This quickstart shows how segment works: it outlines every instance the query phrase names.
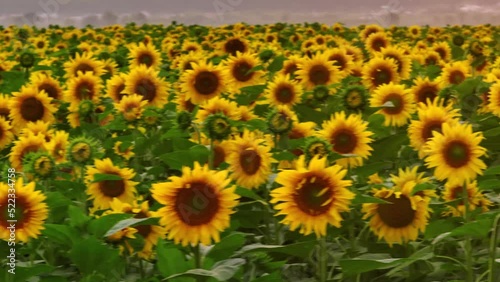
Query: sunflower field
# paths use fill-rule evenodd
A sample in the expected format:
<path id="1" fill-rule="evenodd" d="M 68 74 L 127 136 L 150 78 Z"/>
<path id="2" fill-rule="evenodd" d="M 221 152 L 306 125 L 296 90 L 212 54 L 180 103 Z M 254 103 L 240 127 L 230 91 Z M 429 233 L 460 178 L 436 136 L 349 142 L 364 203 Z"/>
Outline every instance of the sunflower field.
<path id="1" fill-rule="evenodd" d="M 176 24 L 167 25 L 116 25 L 99 28 L 0 26 L 0 226 L 2 271 L 0 281 L 41 282 L 78 281 L 258 281 L 369 281 L 500 281 L 500 27 L 491 25 L 431 27 L 427 26 L 400 27 L 325 25 L 320 23 L 251 25 L 241 23 L 216 27 Z"/>

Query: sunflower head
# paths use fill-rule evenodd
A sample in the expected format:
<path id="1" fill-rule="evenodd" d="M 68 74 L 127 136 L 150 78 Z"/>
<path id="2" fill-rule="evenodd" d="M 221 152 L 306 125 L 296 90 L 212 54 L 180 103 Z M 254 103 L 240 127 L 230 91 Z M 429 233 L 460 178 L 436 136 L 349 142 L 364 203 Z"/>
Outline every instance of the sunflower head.
<path id="1" fill-rule="evenodd" d="M 207 134 L 211 139 L 216 140 L 223 140 L 227 138 L 231 134 L 232 130 L 232 123 L 230 119 L 225 115 L 220 113 L 216 113 L 211 115 L 205 119 L 204 125 L 204 129 Z"/>
<path id="2" fill-rule="evenodd" d="M 78 108 L 78 112 L 81 118 L 82 117 L 86 117 L 90 115 L 95 112 L 95 107 L 94 103 L 90 100 L 83 100 L 79 103 Z"/>
<path id="3" fill-rule="evenodd" d="M 330 94 L 330 90 L 327 86 L 323 85 L 318 85 L 314 87 L 313 92 L 313 96 L 315 100 L 319 102 L 323 102 L 328 98 Z"/>
<path id="4" fill-rule="evenodd" d="M 366 88 L 362 86 L 358 85 L 353 85 L 355 86 L 350 86 L 346 87 L 342 94 L 342 101 L 345 108 L 351 111 L 359 112 L 364 110 L 368 102 L 368 94 Z"/>
<path id="5" fill-rule="evenodd" d="M 92 138 L 86 137 L 78 137 L 71 141 L 68 147 L 67 154 L 67 159 L 74 163 L 81 165 L 86 164 L 90 162 L 95 158 L 99 157 L 100 154 L 98 142 Z"/>
<path id="6" fill-rule="evenodd" d="M 305 144 L 303 148 L 306 157 L 306 161 L 309 161 L 315 157 L 323 158 L 324 157 L 328 157 L 332 151 L 332 145 L 326 139 L 315 136 L 310 136 L 312 137 L 306 138 L 308 139 Z"/>
<path id="7" fill-rule="evenodd" d="M 269 130 L 275 134 L 286 134 L 292 129 L 294 121 L 292 116 L 288 115 L 286 111 L 282 111 L 279 109 L 275 109 L 269 113 L 267 117 L 267 122 Z M 282 106 L 285 107 L 287 106 Z"/>
<path id="8" fill-rule="evenodd" d="M 29 173 L 39 179 L 49 179 L 54 176 L 55 168 L 55 162 L 52 156 L 47 152 L 42 151 L 40 152 L 29 152 L 23 160 L 23 170 L 27 173 Z"/>
<path id="9" fill-rule="evenodd" d="M 21 66 L 25 68 L 29 68 L 33 67 L 35 63 L 35 59 L 36 59 L 34 54 L 30 52 L 23 52 L 19 57 L 19 62 Z"/>

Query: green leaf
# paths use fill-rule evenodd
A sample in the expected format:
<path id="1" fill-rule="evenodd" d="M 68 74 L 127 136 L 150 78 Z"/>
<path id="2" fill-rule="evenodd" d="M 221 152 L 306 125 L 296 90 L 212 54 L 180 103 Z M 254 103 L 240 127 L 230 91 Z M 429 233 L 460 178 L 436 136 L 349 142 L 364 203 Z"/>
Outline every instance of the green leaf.
<path id="1" fill-rule="evenodd" d="M 192 269 L 187 271 L 183 273 L 173 275 L 166 278 L 167 280 L 183 276 L 200 277 L 210 277 L 214 278 L 219 281 L 226 281 L 233 277 L 236 272 L 238 271 L 241 266 L 245 264 L 245 260 L 240 258 L 233 258 L 235 259 L 230 259 L 218 262 L 213 266 L 211 270 L 199 269 Z"/>
<path id="2" fill-rule="evenodd" d="M 106 237 L 110 236 L 123 229 L 133 225 L 147 220 L 151 218 L 131 218 L 123 220 L 122 220 L 117 223 L 103 235 Z"/>
<path id="3" fill-rule="evenodd" d="M 483 175 L 500 175 L 500 165 L 495 165 L 497 166 L 493 166 L 486 169 L 483 173 Z"/>
<path id="4" fill-rule="evenodd" d="M 95 174 L 94 175 L 94 179 L 92 182 L 94 183 L 104 181 L 122 180 L 122 179 L 119 175 L 111 174 L 105 174 L 97 173 Z"/>
<path id="5" fill-rule="evenodd" d="M 93 220 L 89 223 L 89 231 L 97 237 L 101 237 L 115 225 L 119 222 L 126 219 L 133 217 L 133 214 L 110 214 L 101 217 L 97 219 Z"/>
<path id="6" fill-rule="evenodd" d="M 68 213 L 70 220 L 70 225 L 74 227 L 83 227 L 90 219 L 82 209 L 82 208 L 71 205 L 71 206 L 68 207 Z"/>
<path id="7" fill-rule="evenodd" d="M 45 274 L 51 273 L 55 268 L 52 266 L 44 264 L 37 264 L 39 265 L 34 265 L 30 267 L 26 267 L 16 266 L 15 271 L 14 277 L 14 281 L 25 282 L 30 280 L 29 278 L 40 275 Z"/>
<path id="8" fill-rule="evenodd" d="M 69 256 L 72 262 L 75 264 L 82 274 L 87 275 L 97 272 L 103 274 L 110 275 L 110 265 L 114 271 L 119 271 L 123 266 L 123 262 L 120 258 L 119 251 L 118 249 L 113 249 L 103 243 L 94 237 L 89 237 L 75 244 L 69 252 Z"/>
<path id="9" fill-rule="evenodd" d="M 265 84 L 261 84 L 257 85 L 253 85 L 240 88 L 242 95 L 253 95 L 251 96 L 259 95 L 265 90 L 266 86 Z"/>
<path id="10" fill-rule="evenodd" d="M 377 141 L 372 145 L 373 153 L 369 160 L 373 162 L 377 161 L 381 161 L 389 159 L 394 160 L 392 159 L 397 159 L 398 153 L 401 147 L 409 142 L 407 134 L 396 134 L 398 135 L 393 135 Z"/>
<path id="11" fill-rule="evenodd" d="M 355 205 L 366 203 L 372 203 L 387 204 L 391 204 L 391 203 L 379 198 L 374 197 L 362 194 L 357 194 L 355 198 L 353 199 L 352 204 Z"/>
<path id="12" fill-rule="evenodd" d="M 426 190 L 431 190 L 435 191 L 436 189 L 436 185 L 428 182 L 424 183 L 422 183 L 416 184 L 414 188 L 413 189 L 411 194 L 414 195 L 418 192 Z"/>
<path id="13" fill-rule="evenodd" d="M 79 232 L 74 228 L 67 225 L 51 224 L 45 224 L 43 230 L 41 231 L 43 236 L 47 236 L 49 240 L 65 246 L 70 248 L 74 242 L 79 238 Z"/>
<path id="14" fill-rule="evenodd" d="M 243 197 L 245 197 L 250 198 L 255 200 L 264 201 L 264 199 L 253 191 L 253 190 L 241 187 L 242 186 L 237 186 L 235 192 L 237 194 Z"/>
<path id="15" fill-rule="evenodd" d="M 181 273 L 189 269 L 189 267 L 186 262 L 185 257 L 179 249 L 175 245 L 166 243 L 165 241 L 160 239 L 157 245 L 157 257 L 158 255 L 157 267 L 159 271 L 163 277 L 168 277 L 175 274 Z"/>
<path id="16" fill-rule="evenodd" d="M 273 153 L 273 158 L 279 161 L 284 161 L 282 160 L 290 161 L 294 160 L 298 157 L 296 155 L 288 151 L 284 151 L 280 152 L 277 152 Z"/>
<path id="17" fill-rule="evenodd" d="M 268 69 L 269 72 L 276 72 L 282 69 L 284 64 L 284 62 L 286 59 L 286 57 L 282 55 L 275 57 L 271 63 L 269 64 Z"/>
<path id="18" fill-rule="evenodd" d="M 249 245 L 243 247 L 240 251 L 236 252 L 235 256 L 239 256 L 243 254 L 254 252 L 272 252 L 281 253 L 293 256 L 304 258 L 308 256 L 316 243 L 316 241 L 307 241 L 286 245 L 266 245 L 258 243 Z"/>
<path id="19" fill-rule="evenodd" d="M 312 121 L 319 125 L 321 125 L 329 116 L 325 113 L 316 110 L 310 107 L 300 104 L 302 105 L 297 105 L 295 108 L 296 112 L 299 117 L 300 120 L 304 122 L 308 121 Z"/>
<path id="20" fill-rule="evenodd" d="M 384 259 L 373 260 L 369 259 L 348 259 L 340 260 L 339 263 L 341 267 L 344 276 L 347 277 L 375 270 L 382 269 L 392 268 L 400 263 L 401 259 L 389 258 Z"/>
<path id="21" fill-rule="evenodd" d="M 492 225 L 492 219 L 481 219 L 483 220 L 479 220 L 467 223 L 459 227 L 454 229 L 451 231 L 450 236 L 470 236 L 478 238 L 485 238 L 487 237 Z"/>
<path id="22" fill-rule="evenodd" d="M 188 150 L 179 150 L 181 151 L 177 151 L 164 154 L 160 156 L 159 155 L 160 161 L 161 160 L 172 169 L 176 169 L 180 171 L 183 166 L 191 166 L 193 162 L 191 158 Z"/>
<path id="23" fill-rule="evenodd" d="M 394 276 L 394 275 L 399 273 L 405 268 L 417 261 L 422 260 L 428 260 L 434 257 L 434 254 L 431 248 L 431 246 L 427 246 L 412 254 L 409 258 L 403 259 L 402 260 L 397 266 L 390 270 L 387 274 L 389 276 Z"/>
<path id="24" fill-rule="evenodd" d="M 236 251 L 242 247 L 245 242 L 245 238 L 244 234 L 238 233 L 233 233 L 221 239 L 221 241 L 214 245 L 207 254 L 206 256 L 211 258 L 215 261 L 220 261 L 228 258 L 232 256 Z"/>
<path id="25" fill-rule="evenodd" d="M 494 137 L 500 136 L 500 127 L 497 127 L 495 128 L 483 131 L 483 135 L 485 138 Z"/>
<path id="26" fill-rule="evenodd" d="M 439 235 L 454 229 L 457 226 L 452 221 L 445 219 L 441 219 L 439 220 L 431 221 L 426 228 L 424 236 L 424 238 L 429 240 L 435 238 Z"/>
<path id="27" fill-rule="evenodd" d="M 478 186 L 480 190 L 492 190 L 497 191 L 495 190 L 500 190 L 500 180 L 496 179 L 485 179 L 487 180 L 482 180 L 478 181 Z"/>

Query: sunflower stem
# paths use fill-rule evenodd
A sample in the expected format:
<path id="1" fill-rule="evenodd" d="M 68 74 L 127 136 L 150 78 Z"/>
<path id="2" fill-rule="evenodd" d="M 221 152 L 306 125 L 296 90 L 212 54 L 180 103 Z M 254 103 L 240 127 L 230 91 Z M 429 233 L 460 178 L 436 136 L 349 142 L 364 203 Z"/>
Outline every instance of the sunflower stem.
<path id="1" fill-rule="evenodd" d="M 326 242 L 325 237 L 322 237 L 318 239 L 319 247 L 319 274 L 320 282 L 326 282 L 327 280 L 327 262 L 328 258 L 327 255 Z"/>
<path id="2" fill-rule="evenodd" d="M 195 263 L 195 268 L 198 269 L 203 269 L 202 262 L 202 258 L 200 250 L 200 244 L 198 243 L 197 245 L 193 247 L 193 251 Z M 205 281 L 205 277 L 199 276 L 197 276 L 196 280 L 199 282 L 203 282 Z"/>
<path id="3" fill-rule="evenodd" d="M 469 282 L 473 282 L 474 280 L 473 264 L 472 257 L 472 251 L 471 240 L 470 236 L 465 236 L 464 240 L 464 253 L 465 257 L 466 275 L 466 279 L 465 281 Z M 464 181 L 462 193 L 462 195 L 464 203 L 464 213 L 463 217 L 464 217 L 465 224 L 469 223 L 470 219 L 469 208 L 469 197 L 467 189 L 467 183 L 468 182 Z"/>
<path id="4" fill-rule="evenodd" d="M 498 244 L 497 242 L 498 236 L 498 232 L 500 228 L 499 224 L 500 222 L 500 214 L 498 214 L 495 218 L 494 222 L 493 227 L 492 235 L 490 239 L 489 255 L 488 270 L 488 282 L 494 282 L 495 278 L 495 269 L 496 249 Z"/>
<path id="5" fill-rule="evenodd" d="M 139 267 L 140 271 L 141 279 L 145 279 L 145 272 L 144 267 L 143 260 L 139 258 Z"/>
<path id="6" fill-rule="evenodd" d="M 215 151 L 213 147 L 214 147 L 214 142 L 212 138 L 210 138 L 210 142 L 209 159 L 209 169 L 212 170 L 214 165 L 214 155 Z"/>

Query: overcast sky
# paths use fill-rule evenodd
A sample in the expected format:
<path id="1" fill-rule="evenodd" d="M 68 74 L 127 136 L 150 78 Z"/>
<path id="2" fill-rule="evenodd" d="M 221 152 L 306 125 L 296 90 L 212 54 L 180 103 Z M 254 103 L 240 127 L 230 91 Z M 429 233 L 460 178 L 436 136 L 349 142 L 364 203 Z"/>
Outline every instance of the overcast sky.
<path id="1" fill-rule="evenodd" d="M 79 15 L 91 13 L 102 13 L 106 11 L 111 11 L 115 13 L 129 13 L 145 11 L 151 13 L 177 13 L 195 11 L 214 12 L 216 4 L 233 6 L 235 10 L 271 9 L 276 10 L 296 12 L 302 11 L 307 12 L 315 11 L 319 12 L 324 11 L 339 11 L 343 10 L 351 12 L 354 11 L 378 9 L 383 5 L 394 6 L 398 6 L 404 9 L 421 8 L 433 4 L 444 5 L 444 3 L 449 3 L 454 6 L 464 3 L 493 4 L 500 1 L 494 0 L 478 0 L 474 1 L 452 0 L 359 0 L 241 0 L 0 0 L 0 14 L 5 14 L 35 12 L 44 11 L 43 3 L 51 3 L 44 6 L 49 11 L 54 11 L 58 14 L 67 15 Z M 51 5 L 54 3 L 62 3 L 57 5 Z"/>

